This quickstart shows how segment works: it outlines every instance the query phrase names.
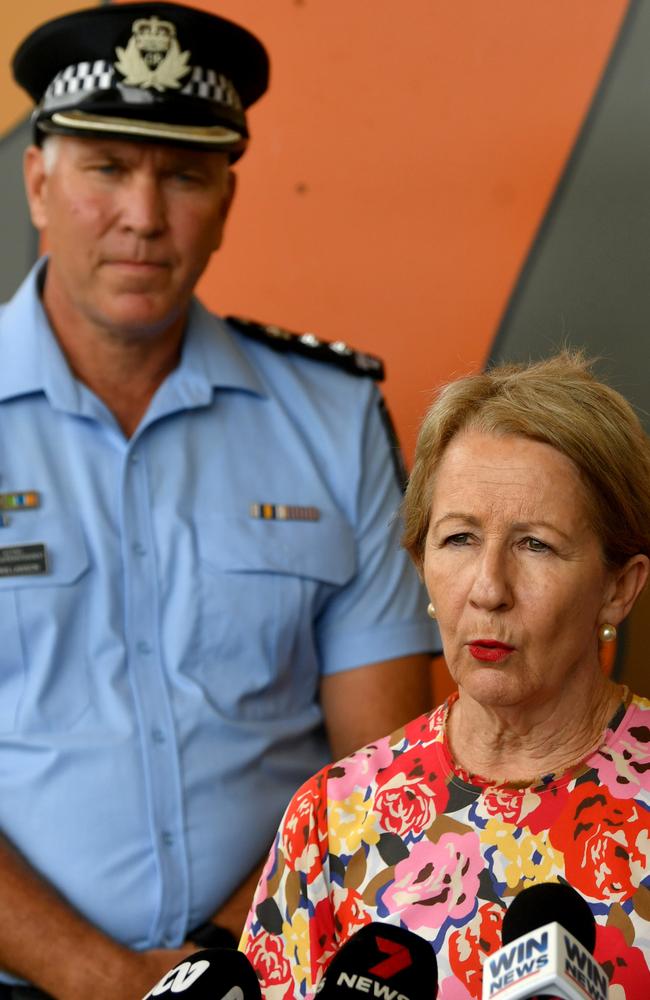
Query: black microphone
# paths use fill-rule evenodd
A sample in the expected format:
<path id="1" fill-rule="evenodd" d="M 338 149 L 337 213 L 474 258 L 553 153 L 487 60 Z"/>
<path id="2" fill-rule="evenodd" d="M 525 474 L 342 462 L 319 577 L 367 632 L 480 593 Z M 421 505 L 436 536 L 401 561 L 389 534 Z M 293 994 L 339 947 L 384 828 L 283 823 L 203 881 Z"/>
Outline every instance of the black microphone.
<path id="1" fill-rule="evenodd" d="M 360 993 L 378 1000 L 431 1000 L 436 997 L 438 976 L 436 957 L 431 944 L 409 930 L 388 924 L 373 922 L 363 927 L 346 942 L 332 960 L 316 989 L 319 1000 L 359 1000 Z"/>
<path id="2" fill-rule="evenodd" d="M 576 938 L 589 953 L 593 954 L 596 940 L 596 926 L 594 917 L 590 908 L 582 896 L 570 884 L 557 883 L 540 883 L 524 889 L 515 897 L 504 915 L 502 926 L 502 944 L 509 944 L 519 937 L 548 923 L 558 922 Z"/>
<path id="3" fill-rule="evenodd" d="M 502 930 L 502 947 L 486 959 L 483 970 L 483 1000 L 602 1000 L 608 998 L 608 980 L 605 972 L 592 957 L 596 938 L 596 924 L 588 903 L 567 883 L 541 883 L 522 890 L 515 898 L 504 916 Z"/>
<path id="4" fill-rule="evenodd" d="M 165 996 L 172 1000 L 176 994 L 185 994 L 188 1000 L 261 1000 L 261 991 L 255 971 L 244 954 L 233 949 L 206 949 L 197 952 L 175 966 L 161 978 L 143 999 Z"/>

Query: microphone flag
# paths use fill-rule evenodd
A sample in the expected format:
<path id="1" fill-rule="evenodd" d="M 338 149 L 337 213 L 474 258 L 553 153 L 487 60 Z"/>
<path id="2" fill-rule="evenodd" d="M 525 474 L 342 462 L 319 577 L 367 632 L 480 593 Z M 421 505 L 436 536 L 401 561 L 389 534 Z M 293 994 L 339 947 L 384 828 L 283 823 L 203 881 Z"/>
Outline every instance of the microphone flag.
<path id="1" fill-rule="evenodd" d="M 160 997 L 171 1000 L 178 995 L 183 995 L 183 1000 L 261 1000 L 261 990 L 254 970 L 247 958 L 240 952 L 233 949 L 205 949 L 197 952 L 175 966 L 161 978 L 146 995 L 143 1000 Z"/>
<path id="2" fill-rule="evenodd" d="M 486 958 L 483 967 L 483 979 L 482 1000 L 532 1000 L 543 995 L 560 1000 L 609 1000 L 608 976 L 589 951 L 571 934 L 555 921 L 530 931 L 507 944 Z"/>
<path id="3" fill-rule="evenodd" d="M 361 1000 L 361 995 L 376 1000 L 433 1000 L 437 992 L 437 964 L 435 954 L 430 943 L 407 929 L 379 922 L 373 922 L 361 928 L 344 944 L 332 960 L 316 989 L 318 1000 Z"/>

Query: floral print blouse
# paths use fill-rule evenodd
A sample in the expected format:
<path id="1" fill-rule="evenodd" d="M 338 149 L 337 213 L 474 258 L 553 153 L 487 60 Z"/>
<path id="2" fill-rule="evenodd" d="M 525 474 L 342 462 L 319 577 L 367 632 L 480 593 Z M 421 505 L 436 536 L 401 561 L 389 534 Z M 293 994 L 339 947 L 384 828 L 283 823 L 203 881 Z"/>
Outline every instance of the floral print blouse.
<path id="1" fill-rule="evenodd" d="M 288 807 L 262 874 L 241 945 L 257 971 L 266 1000 L 309 998 L 335 952 L 364 924 L 379 920 L 404 926 L 431 942 L 437 956 L 440 1000 L 467 1000 L 481 997 L 481 961 L 500 946 L 502 917 L 510 900 L 523 888 L 537 882 L 565 880 L 586 898 L 598 923 L 595 956 L 610 976 L 610 1000 L 639 1000 L 650 995 L 650 701 L 626 694 L 597 751 L 568 773 L 548 776 L 533 787 L 495 786 L 457 769 L 445 738 L 445 720 L 453 699 L 385 738 L 322 770 L 302 786 Z"/>

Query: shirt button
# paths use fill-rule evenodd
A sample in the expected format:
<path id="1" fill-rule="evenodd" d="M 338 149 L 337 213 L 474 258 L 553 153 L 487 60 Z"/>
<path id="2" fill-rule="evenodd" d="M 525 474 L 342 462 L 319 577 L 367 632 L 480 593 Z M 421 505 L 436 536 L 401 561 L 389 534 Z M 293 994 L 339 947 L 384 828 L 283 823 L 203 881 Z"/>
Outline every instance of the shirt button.
<path id="1" fill-rule="evenodd" d="M 173 834 L 168 831 L 163 831 L 162 836 L 162 841 L 165 846 L 170 847 L 174 845 L 174 839 Z"/>
<path id="2" fill-rule="evenodd" d="M 139 462 L 140 458 L 139 453 L 135 452 L 130 455 L 130 461 L 132 464 L 136 464 Z"/>
<path id="3" fill-rule="evenodd" d="M 132 550 L 136 556 L 142 556 L 146 555 L 146 548 L 142 543 L 138 542 L 134 542 L 132 546 Z"/>
<path id="4" fill-rule="evenodd" d="M 152 736 L 153 742 L 157 744 L 161 744 L 165 743 L 166 739 L 164 732 L 158 728 L 154 728 L 152 732 Z"/>
<path id="5" fill-rule="evenodd" d="M 143 640 L 139 640 L 136 645 L 137 651 L 141 654 L 150 654 L 152 651 L 152 647 L 147 641 Z"/>

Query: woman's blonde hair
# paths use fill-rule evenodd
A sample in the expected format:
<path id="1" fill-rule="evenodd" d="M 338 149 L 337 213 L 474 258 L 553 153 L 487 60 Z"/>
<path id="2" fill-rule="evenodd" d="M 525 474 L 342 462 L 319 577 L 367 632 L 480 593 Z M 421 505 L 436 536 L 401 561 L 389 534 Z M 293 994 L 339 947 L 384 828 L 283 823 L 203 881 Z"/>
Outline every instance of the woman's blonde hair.
<path id="1" fill-rule="evenodd" d="M 441 389 L 425 417 L 418 438 L 414 465 L 403 503 L 404 534 L 401 541 L 419 569 L 422 565 L 436 471 L 447 445 L 460 432 L 470 430 L 499 435 L 516 435 L 549 444 L 569 458 L 578 468 L 585 483 L 593 529 L 601 540 L 605 562 L 611 567 L 623 565 L 631 555 L 642 553 L 650 556 L 650 441 L 631 405 L 617 391 L 597 380 L 591 371 L 592 363 L 581 353 L 566 350 L 546 360 L 529 364 L 506 364 L 452 381 Z"/>

